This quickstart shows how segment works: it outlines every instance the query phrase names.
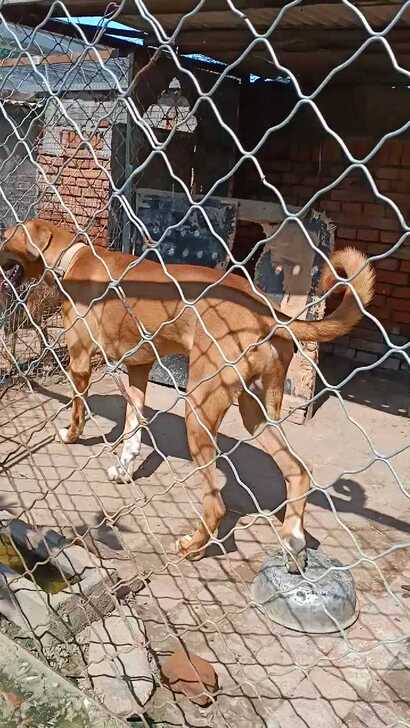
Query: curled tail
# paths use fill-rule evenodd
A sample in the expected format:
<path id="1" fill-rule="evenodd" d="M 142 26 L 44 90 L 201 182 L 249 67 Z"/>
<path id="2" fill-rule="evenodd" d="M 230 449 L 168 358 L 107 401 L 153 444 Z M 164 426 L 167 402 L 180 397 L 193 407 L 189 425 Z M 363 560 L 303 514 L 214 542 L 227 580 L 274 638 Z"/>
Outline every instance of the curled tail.
<path id="1" fill-rule="evenodd" d="M 356 298 L 350 286 L 346 286 L 343 299 L 335 311 L 321 321 L 314 321 L 296 320 L 289 324 L 291 331 L 302 341 L 309 341 L 326 342 L 348 333 L 359 322 L 363 315 L 357 303 Z M 351 279 L 351 283 L 364 308 L 370 303 L 374 294 L 374 284 L 375 274 L 366 257 L 356 249 L 349 247 L 336 252 L 331 257 L 331 262 L 335 270 L 344 274 L 347 279 Z M 322 272 L 319 284 L 319 293 L 323 294 L 333 286 L 336 280 L 330 268 L 326 265 Z M 276 330 L 275 334 L 282 338 L 290 338 L 284 327 Z"/>

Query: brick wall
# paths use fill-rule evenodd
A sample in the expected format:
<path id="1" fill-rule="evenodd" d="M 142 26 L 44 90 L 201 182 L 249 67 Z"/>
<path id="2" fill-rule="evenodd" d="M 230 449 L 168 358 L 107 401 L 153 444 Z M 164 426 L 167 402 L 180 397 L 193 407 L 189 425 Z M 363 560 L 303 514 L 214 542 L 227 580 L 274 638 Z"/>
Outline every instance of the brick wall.
<path id="1" fill-rule="evenodd" d="M 336 248 L 354 244 L 368 255 L 376 255 L 387 251 L 399 240 L 401 227 L 396 214 L 388 205 L 378 200 L 363 173 L 357 169 L 347 175 L 334 189 L 321 195 L 313 204 L 316 209 L 325 210 L 337 226 Z M 258 157 L 268 182 L 276 185 L 289 205 L 303 206 L 315 192 L 334 181 L 346 167 L 340 148 L 332 139 L 304 142 L 299 135 L 285 140 L 282 135 L 279 143 L 272 142 L 266 145 Z M 379 319 L 396 345 L 405 344 L 410 338 L 410 242 L 406 239 L 399 250 L 376 263 L 376 297 L 368 310 Z M 369 164 L 379 190 L 397 203 L 408 224 L 410 220 L 410 139 L 389 140 Z M 364 319 L 350 335 L 323 347 L 364 364 L 374 362 L 387 350 L 380 332 L 372 321 Z M 257 189 L 259 197 L 267 196 L 254 169 L 249 165 L 242 170 L 235 195 L 254 197 Z M 372 140 L 364 138 L 344 138 L 353 154 L 362 157 L 372 148 Z M 394 370 L 408 367 L 399 354 L 386 359 L 382 366 Z"/>
<path id="2" fill-rule="evenodd" d="M 73 131 L 64 129 L 60 132 L 61 144 L 60 155 L 40 154 L 38 160 L 49 182 L 55 184 L 63 202 L 74 216 L 77 224 L 87 229 L 94 242 L 105 243 L 107 239 L 109 182 L 105 173 L 96 163 L 89 148 L 81 144 L 81 138 Z M 69 213 L 64 208 L 57 195 L 48 184 L 42 181 L 39 215 L 49 220 L 75 230 L 75 225 Z M 101 132 L 97 131 L 90 140 L 99 162 L 105 170 L 110 168 L 109 160 L 99 158 L 99 152 L 102 145 Z"/>
<path id="3" fill-rule="evenodd" d="M 111 149 L 112 127 L 109 114 L 113 105 L 112 101 L 104 103 L 89 100 L 68 100 L 65 102 L 68 119 L 50 104 L 47 109 L 42 142 L 38 159 L 47 178 L 47 182 L 40 176 L 39 186 L 40 190 L 38 209 L 41 216 L 75 230 L 75 225 L 68 211 L 64 210 L 63 203 L 74 216 L 78 224 L 87 230 L 94 241 L 100 243 L 107 243 L 108 226 L 109 180 L 105 171 L 111 170 Z M 89 146 L 82 142 L 80 136 L 70 124 L 70 120 L 75 121 L 83 132 L 95 155 L 95 160 Z M 50 183 L 55 185 L 62 199 L 63 205 L 51 187 Z"/>

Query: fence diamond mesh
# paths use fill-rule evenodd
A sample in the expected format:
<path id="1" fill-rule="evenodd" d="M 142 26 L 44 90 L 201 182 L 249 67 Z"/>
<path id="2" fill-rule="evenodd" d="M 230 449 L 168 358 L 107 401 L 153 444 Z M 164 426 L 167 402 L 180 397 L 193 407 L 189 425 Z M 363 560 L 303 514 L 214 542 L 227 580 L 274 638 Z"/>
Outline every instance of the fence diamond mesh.
<path id="1" fill-rule="evenodd" d="M 399 3 L 233 2 L 134 2 L 117 3 L 2 3 L 0 10 L 0 113 L 1 325 L 0 618 L 2 630 L 99 703 L 114 725 L 247 726 L 409 726 L 410 625 L 406 600 L 410 591 L 409 545 L 409 385 L 410 266 L 408 189 L 410 173 L 408 36 L 410 32 L 410 2 Z M 10 725 L 33 725 L 25 694 L 3 677 L 0 694 Z M 72 718 L 63 711 L 46 725 L 69 725 Z"/>

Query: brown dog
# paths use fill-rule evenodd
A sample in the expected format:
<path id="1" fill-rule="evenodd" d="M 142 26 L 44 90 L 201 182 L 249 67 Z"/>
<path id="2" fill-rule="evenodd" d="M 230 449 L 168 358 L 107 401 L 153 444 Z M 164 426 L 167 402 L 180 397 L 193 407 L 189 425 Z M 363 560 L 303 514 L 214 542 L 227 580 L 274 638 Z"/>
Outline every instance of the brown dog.
<path id="1" fill-rule="evenodd" d="M 286 481 L 288 497 L 282 535 L 289 570 L 294 571 L 305 567 L 306 553 L 303 517 L 310 480 L 305 468 L 289 451 L 277 427 L 266 424 L 266 419 L 279 420 L 286 373 L 293 354 L 292 334 L 304 341 L 329 341 L 350 331 L 362 315 L 349 285 L 338 308 L 322 321 L 294 320 L 286 327 L 277 325 L 269 308 L 244 278 L 230 274 L 220 283 L 221 272 L 203 267 L 169 264 L 165 270 L 160 264 L 146 260 L 138 262 L 131 256 L 96 247 L 95 252 L 86 244 L 73 241 L 72 234 L 38 219 L 8 230 L 0 254 L 4 274 L 17 286 L 26 278 L 39 278 L 47 267 L 58 273 L 66 298 L 63 306 L 66 340 L 70 356 L 69 374 L 74 390 L 71 425 L 59 434 L 65 443 L 75 443 L 83 432 L 85 417 L 84 399 L 89 385 L 92 355 L 101 350 L 111 362 L 123 359 L 128 371 L 126 434 L 119 465 L 109 468 L 109 478 L 115 481 L 131 471 L 140 447 L 142 418 L 148 375 L 157 356 L 181 353 L 189 355 L 189 378 L 186 403 L 186 421 L 188 441 L 193 460 L 203 477 L 203 516 L 194 534 L 178 540 L 179 553 L 184 556 L 199 554 L 217 529 L 226 510 L 216 482 L 215 439 L 221 420 L 236 397 L 245 427 L 277 462 Z M 334 267 L 345 271 L 363 305 L 372 299 L 374 275 L 362 253 L 349 248 L 334 255 L 331 260 Z M 322 275 L 322 290 L 328 290 L 335 281 L 329 268 Z M 290 320 L 281 313 L 280 320 L 285 323 Z"/>

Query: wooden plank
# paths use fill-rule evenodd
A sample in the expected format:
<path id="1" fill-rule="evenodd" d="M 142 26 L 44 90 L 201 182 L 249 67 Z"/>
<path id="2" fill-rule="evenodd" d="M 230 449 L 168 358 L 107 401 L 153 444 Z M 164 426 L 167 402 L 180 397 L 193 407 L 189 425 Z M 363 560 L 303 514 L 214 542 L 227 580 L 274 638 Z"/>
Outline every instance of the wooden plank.
<path id="1" fill-rule="evenodd" d="M 309 52 L 310 53 L 278 51 L 278 63 L 283 67 L 290 70 L 302 83 L 313 82 L 318 83 L 337 65 L 347 60 L 352 54 L 346 51 L 321 51 L 317 53 Z M 380 84 L 390 82 L 395 85 L 408 85 L 408 80 L 395 71 L 386 52 L 378 54 L 372 54 L 366 52 L 336 76 L 336 81 L 339 85 L 355 83 L 368 83 L 369 79 L 378 80 Z M 267 51 L 264 58 L 260 50 L 248 54 L 236 71 L 241 74 L 248 72 L 258 74 L 272 78 L 280 72 L 269 58 Z M 232 62 L 232 55 L 228 52 L 219 52 L 213 56 L 218 60 L 228 64 Z M 400 55 L 400 63 L 406 69 L 410 69 L 410 54 Z M 188 52 L 186 48 L 184 52 Z"/>
<path id="2" fill-rule="evenodd" d="M 264 201 L 248 199 L 225 197 L 218 196 L 219 200 L 230 204 L 234 198 L 238 206 L 238 219 L 249 222 L 255 222 L 260 223 L 265 221 L 272 224 L 279 223 L 283 220 L 285 216 L 281 207 L 278 203 L 273 203 Z M 157 195 L 168 195 L 168 192 L 155 189 L 143 186 L 139 188 L 139 193 L 146 195 L 153 193 Z M 200 201 L 204 195 L 193 195 L 194 201 Z M 294 212 L 298 211 L 296 207 L 291 206 L 289 211 Z M 176 196 L 181 193 L 175 193 Z M 179 196 L 184 197 L 184 195 Z"/>
<path id="3" fill-rule="evenodd" d="M 354 29 L 346 28 L 342 29 L 328 28 L 322 28 L 315 30 L 303 27 L 283 30 L 280 26 L 268 36 L 269 42 L 273 49 L 282 49 L 290 53 L 323 50 L 331 51 L 338 50 L 346 50 L 353 53 L 369 36 L 364 27 Z M 212 33 L 206 34 L 207 28 L 200 27 L 196 30 L 182 30 L 178 35 L 178 47 L 184 50 L 196 48 L 198 52 L 214 50 L 231 51 L 247 47 L 254 38 L 251 32 L 245 28 L 237 29 L 228 27 L 221 29 L 212 29 Z M 403 52 L 408 51 L 410 36 L 410 27 L 403 27 L 390 32 L 387 39 L 394 48 L 400 47 Z M 373 53 L 382 53 L 385 47 L 379 42 L 374 42 L 367 47 L 366 52 Z M 263 49 L 263 45 L 258 45 L 259 53 Z M 148 36 L 154 42 L 154 36 Z"/>
<path id="4" fill-rule="evenodd" d="M 61 53 L 53 53 L 45 55 L 32 56 L 29 58 L 25 56 L 7 59 L 0 59 L 0 68 L 20 66 L 31 66 L 32 64 L 40 66 L 44 65 L 45 66 L 52 64 L 71 64 L 81 59 L 81 62 L 89 61 L 93 61 L 97 62 L 97 56 L 96 51 L 91 50 L 83 53 L 75 53 L 71 54 Z M 110 50 L 102 49 L 97 50 L 102 61 L 107 60 L 111 57 L 112 53 Z"/>
<path id="5" fill-rule="evenodd" d="M 280 19 L 279 32 L 291 27 L 301 34 L 314 28 L 328 28 L 336 29 L 351 28 L 364 29 L 361 19 L 347 6 L 340 3 L 304 3 L 300 5 L 288 8 L 286 12 Z M 241 16 L 231 12 L 225 7 L 218 10 L 209 8 L 207 4 L 197 12 L 186 17 L 178 37 L 180 39 L 185 32 L 197 31 L 202 33 L 207 30 L 231 32 L 237 30 L 245 30 L 246 26 Z M 264 6 L 258 3 L 251 7 L 250 3 L 246 3 L 246 7 L 240 8 L 245 12 L 247 17 L 258 31 L 266 31 L 279 14 L 283 8 L 281 4 L 273 2 Z M 383 29 L 394 16 L 397 11 L 397 5 L 390 3 L 380 3 L 376 5 L 362 4 L 363 13 L 368 15 L 372 25 L 377 29 Z M 154 13 L 156 18 L 164 29 L 171 35 L 180 22 L 183 12 L 177 11 L 172 6 L 166 8 L 165 12 L 158 11 Z M 127 23 L 134 25 L 141 20 L 136 18 L 135 13 L 128 16 L 125 12 L 122 16 Z M 400 19 L 400 24 L 407 21 Z"/>

